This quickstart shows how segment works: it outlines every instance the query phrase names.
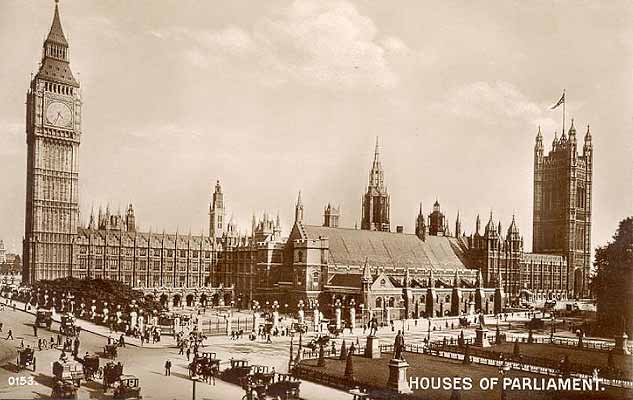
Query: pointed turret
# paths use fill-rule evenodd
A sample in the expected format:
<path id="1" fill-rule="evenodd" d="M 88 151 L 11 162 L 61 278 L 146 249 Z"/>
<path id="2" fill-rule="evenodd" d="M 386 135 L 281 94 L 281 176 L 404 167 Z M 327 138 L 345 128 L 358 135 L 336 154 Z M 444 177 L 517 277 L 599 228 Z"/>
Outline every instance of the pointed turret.
<path id="1" fill-rule="evenodd" d="M 569 129 L 569 142 L 573 144 L 576 144 L 576 129 L 574 124 L 574 120 L 572 117 L 571 121 L 571 125 Z"/>
<path id="2" fill-rule="evenodd" d="M 475 235 L 480 235 L 481 225 L 480 215 L 478 213 L 476 219 Z"/>
<path id="3" fill-rule="evenodd" d="M 295 223 L 302 223 L 303 221 L 304 207 L 302 201 L 301 195 L 301 191 L 299 191 L 297 200 L 295 208 Z"/>
<path id="4" fill-rule="evenodd" d="M 371 283 L 372 279 L 371 271 L 370 267 L 367 262 L 367 258 L 365 261 L 365 263 L 363 269 L 363 273 L 362 278 L 361 278 L 363 283 Z"/>
<path id="5" fill-rule="evenodd" d="M 458 238 L 461 236 L 462 236 L 462 231 L 461 227 L 460 214 L 458 209 L 455 225 L 455 237 Z"/>
<path id="6" fill-rule="evenodd" d="M 89 222 L 88 229 L 95 230 L 97 227 L 95 220 L 94 213 L 94 207 L 91 208 L 90 218 Z"/>
<path id="7" fill-rule="evenodd" d="M 493 218 L 493 214 L 491 210 L 489 220 L 485 228 L 484 235 L 486 237 L 491 237 L 496 236 L 496 229 L 494 225 Z"/>
<path id="8" fill-rule="evenodd" d="M 455 272 L 453 280 L 453 287 L 455 288 L 459 288 L 460 286 L 460 280 L 458 272 L 458 270 L 455 270 Z"/>
<path id="9" fill-rule="evenodd" d="M 435 281 L 433 271 L 431 268 L 429 271 L 428 286 L 432 288 L 435 287 Z"/>
<path id="10" fill-rule="evenodd" d="M 405 288 L 409 288 L 411 284 L 411 278 L 409 268 L 406 268 L 405 273 L 403 284 L 403 285 Z"/>
<path id="11" fill-rule="evenodd" d="M 592 136 L 590 131 L 590 127 L 591 126 L 587 125 L 587 131 L 584 138 L 583 155 L 586 156 L 592 151 Z"/>
<path id="12" fill-rule="evenodd" d="M 559 143 L 559 141 L 557 135 L 557 131 L 555 131 L 554 136 L 554 138 L 552 144 L 552 150 L 555 150 L 557 147 Z"/>
<path id="13" fill-rule="evenodd" d="M 507 231 L 507 239 L 510 240 L 520 240 L 520 233 L 517 225 L 516 223 L 515 216 L 513 213 L 512 220 L 512 221 Z"/>
<path id="14" fill-rule="evenodd" d="M 416 218 L 416 224 L 415 233 L 417 237 L 424 241 L 426 238 L 426 226 L 425 217 L 423 213 L 423 210 L 422 203 L 420 203 L 419 210 L 419 212 Z"/>

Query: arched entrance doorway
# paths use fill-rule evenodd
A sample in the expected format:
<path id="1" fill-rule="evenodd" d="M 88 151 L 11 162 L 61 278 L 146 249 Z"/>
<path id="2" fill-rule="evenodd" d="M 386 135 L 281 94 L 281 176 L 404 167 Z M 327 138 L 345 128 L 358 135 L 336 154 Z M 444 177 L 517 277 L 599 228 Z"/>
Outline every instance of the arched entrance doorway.
<path id="1" fill-rule="evenodd" d="M 160 304 L 164 307 L 166 307 L 168 304 L 168 298 L 167 294 L 162 294 L 160 297 Z"/>
<path id="2" fill-rule="evenodd" d="M 190 294 L 186 296 L 186 304 L 188 307 L 192 307 L 194 304 L 194 300 L 195 298 L 193 294 Z"/>
<path id="3" fill-rule="evenodd" d="M 219 303 L 220 295 L 218 293 L 214 293 L 212 297 L 212 302 L 213 306 L 217 306 Z"/>
<path id="4" fill-rule="evenodd" d="M 175 294 L 173 298 L 173 306 L 176 307 L 180 306 L 181 304 L 181 296 L 179 294 Z"/>
<path id="5" fill-rule="evenodd" d="M 208 306 L 207 305 L 207 296 L 206 294 L 202 294 L 200 298 L 200 304 L 204 307 Z"/>

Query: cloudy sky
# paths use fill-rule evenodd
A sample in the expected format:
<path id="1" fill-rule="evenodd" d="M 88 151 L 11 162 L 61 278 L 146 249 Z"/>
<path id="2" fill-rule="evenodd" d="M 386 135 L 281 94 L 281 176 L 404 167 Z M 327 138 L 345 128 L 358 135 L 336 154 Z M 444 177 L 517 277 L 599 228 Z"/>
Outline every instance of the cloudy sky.
<path id="1" fill-rule="evenodd" d="M 69 40 L 72 69 L 81 80 L 83 100 L 83 135 L 80 150 L 81 215 L 86 220 L 92 206 L 108 205 L 115 210 L 133 202 L 142 229 L 194 232 L 208 231 L 208 204 L 215 179 L 221 179 L 230 212 L 245 232 L 253 212 L 279 212 L 287 234 L 297 193 L 303 190 L 307 222 L 318 224 L 326 202 L 342 205 L 342 225 L 352 227 L 360 218 L 360 206 L 372 159 L 375 136 L 380 136 L 385 177 L 391 195 L 392 223 L 413 232 L 419 201 L 427 213 L 437 197 L 452 224 L 459 209 L 466 232 L 472 232 L 477 212 L 486 220 L 491 209 L 506 229 L 514 212 L 529 250 L 531 246 L 533 146 L 538 124 L 542 126 L 548 150 L 555 130 L 561 130 L 561 110 L 549 110 L 566 88 L 568 118 L 574 117 L 581 137 L 590 123 L 595 149 L 593 247 L 608 241 L 621 218 L 632 214 L 633 92 L 633 3 L 629 1 L 370 1 L 275 0 L 263 1 L 119 1 L 61 0 L 62 25 Z M 0 71 L 0 155 L 2 191 L 0 195 L 0 235 L 12 250 L 19 248 L 23 231 L 26 161 L 23 106 L 30 73 L 37 70 L 42 44 L 52 21 L 53 0 L 1 0 L 0 5 L 0 50 L 4 57 Z"/>

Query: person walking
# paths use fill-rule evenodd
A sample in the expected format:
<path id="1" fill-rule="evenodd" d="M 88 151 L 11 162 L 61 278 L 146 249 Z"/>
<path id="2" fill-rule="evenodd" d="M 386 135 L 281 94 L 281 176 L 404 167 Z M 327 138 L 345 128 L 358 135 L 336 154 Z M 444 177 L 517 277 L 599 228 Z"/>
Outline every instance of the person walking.
<path id="1" fill-rule="evenodd" d="M 191 349 L 188 347 L 186 351 L 186 355 L 188 362 L 190 359 Z"/>
<path id="2" fill-rule="evenodd" d="M 38 331 L 36 323 L 35 325 L 34 323 L 33 328 L 34 336 L 37 337 L 38 337 Z"/>
<path id="3" fill-rule="evenodd" d="M 165 374 L 166 376 L 170 376 L 171 374 L 170 370 L 172 366 L 172 364 L 170 360 L 168 359 L 165 363 Z"/>
<path id="4" fill-rule="evenodd" d="M 41 351 L 42 349 L 42 340 L 40 337 L 38 340 L 38 350 Z"/>
<path id="5" fill-rule="evenodd" d="M 13 340 L 14 338 L 13 339 L 13 334 L 11 328 L 10 330 L 9 328 L 8 333 L 6 340 L 10 340 L 9 339 Z"/>

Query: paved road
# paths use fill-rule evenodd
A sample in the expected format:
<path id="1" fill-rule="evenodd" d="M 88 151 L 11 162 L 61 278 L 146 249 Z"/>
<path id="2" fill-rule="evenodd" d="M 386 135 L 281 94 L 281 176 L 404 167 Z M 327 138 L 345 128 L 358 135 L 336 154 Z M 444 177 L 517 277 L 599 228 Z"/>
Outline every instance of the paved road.
<path id="1" fill-rule="evenodd" d="M 151 349 L 128 346 L 120 350 L 119 359 L 124 365 L 124 373 L 134 374 L 140 378 L 144 399 L 186 399 L 192 397 L 192 383 L 188 377 L 186 356 L 179 356 L 177 348 Z M 51 395 L 52 377 L 52 363 L 61 355 L 59 350 L 36 351 L 37 365 L 36 371 L 16 371 L 13 365 L 0 368 L 0 398 L 24 399 L 47 398 Z M 260 342 L 251 342 L 245 339 L 233 341 L 226 337 L 216 337 L 211 339 L 207 349 L 215 351 L 220 359 L 227 360 L 232 357 L 248 359 L 252 364 L 263 364 L 275 367 L 276 371 L 283 372 L 287 370 L 289 342 L 286 338 L 278 338 L 271 344 Z M 37 349 L 37 339 L 33 335 L 32 323 L 34 317 L 21 311 L 12 311 L 7 308 L 0 312 L 0 320 L 4 325 L 0 340 L 5 340 L 7 330 L 12 328 L 16 347 L 23 339 L 25 344 Z M 196 384 L 196 399 L 241 399 L 244 393 L 238 386 L 217 380 L 215 386 L 203 383 Z M 350 394 L 304 381 L 302 387 L 302 399 L 351 399 Z M 101 351 L 107 339 L 87 332 L 82 332 L 80 353 Z M 83 384 L 78 394 L 80 399 L 112 399 L 111 395 L 104 395 L 101 384 L 96 382 Z M 20 376 L 33 377 L 34 385 L 10 385 L 11 378 Z M 52 328 L 55 333 L 40 328 L 37 335 L 49 338 L 57 333 L 58 325 L 54 324 Z M 164 364 L 167 358 L 171 359 L 173 364 L 171 377 L 164 376 Z M 102 358 L 101 365 L 106 362 Z"/>

